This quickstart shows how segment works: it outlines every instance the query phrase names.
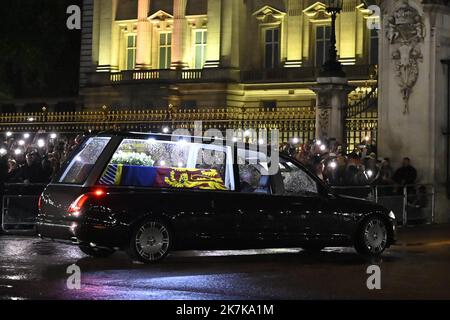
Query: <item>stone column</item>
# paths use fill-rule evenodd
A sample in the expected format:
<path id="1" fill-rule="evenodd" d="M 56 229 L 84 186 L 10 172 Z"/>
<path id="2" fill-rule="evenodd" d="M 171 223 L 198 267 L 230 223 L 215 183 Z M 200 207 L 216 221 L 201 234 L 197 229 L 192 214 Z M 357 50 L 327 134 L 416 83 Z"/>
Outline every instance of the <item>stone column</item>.
<path id="1" fill-rule="evenodd" d="M 150 6 L 150 0 L 138 0 L 138 11 L 137 34 L 136 62 L 136 69 L 150 69 L 151 61 L 151 24 L 148 19 L 148 15 Z"/>
<path id="2" fill-rule="evenodd" d="M 98 59 L 98 63 L 97 72 L 109 72 L 111 69 L 112 35 L 112 29 L 114 17 L 113 16 L 113 0 L 100 0 L 99 11 L 100 9 L 99 18 L 100 19 L 99 26 L 99 38 Z"/>
<path id="3" fill-rule="evenodd" d="M 244 40 L 244 38 L 241 34 L 243 25 L 241 22 L 245 18 L 243 14 L 245 11 L 245 5 L 243 1 L 235 0 L 222 0 L 221 17 L 221 25 L 220 48 L 220 67 L 227 68 L 240 69 L 240 52 L 241 44 Z"/>
<path id="4" fill-rule="evenodd" d="M 117 15 L 118 1 L 120 0 L 112 0 L 112 22 L 111 33 L 112 31 L 111 40 L 111 71 L 115 71 L 119 70 L 119 66 L 120 64 L 119 60 L 121 47 L 120 46 L 120 39 L 121 33 L 119 25 L 115 23 L 116 13 Z"/>
<path id="5" fill-rule="evenodd" d="M 343 63 L 348 63 L 352 64 L 356 62 L 356 46 L 357 42 L 356 35 L 358 16 L 357 18 L 357 12 L 353 6 L 350 11 L 348 6 L 344 6 L 344 10 L 339 16 L 337 22 L 336 28 L 338 49 L 339 55 L 339 60 Z"/>
<path id="6" fill-rule="evenodd" d="M 208 0 L 208 7 L 207 11 L 208 19 L 208 24 L 207 28 L 208 36 L 207 42 L 206 57 L 205 68 L 212 68 L 220 66 L 220 50 L 221 28 L 222 19 L 221 15 L 222 11 L 222 0 Z"/>
<path id="7" fill-rule="evenodd" d="M 285 67 L 302 67 L 302 47 L 303 39 L 302 28 L 303 20 L 302 3 L 297 0 L 289 0 L 288 3 L 287 30 L 287 39 L 286 43 L 287 47 L 287 60 L 285 63 Z"/>
<path id="8" fill-rule="evenodd" d="M 348 94 L 356 88 L 347 84 L 349 83 L 346 78 L 334 77 L 321 77 L 317 79 L 317 85 L 310 88 L 317 94 L 316 111 L 316 139 L 320 139 L 324 140 L 333 138 L 340 143 L 345 144 L 346 140 L 344 135 L 345 123 L 345 113 L 348 103 Z"/>
<path id="9" fill-rule="evenodd" d="M 183 60 L 185 49 L 185 36 L 187 25 L 186 16 L 185 18 L 187 0 L 174 0 L 174 18 L 172 36 L 172 60 L 171 69 L 184 69 L 188 67 L 188 64 Z"/>
<path id="10" fill-rule="evenodd" d="M 239 47 L 238 39 L 233 39 L 233 28 L 238 28 L 238 26 L 234 25 L 234 18 L 233 14 L 234 0 L 225 0 L 222 2 L 221 17 L 221 24 L 220 47 L 220 58 L 221 66 L 228 68 L 233 66 L 232 59 L 233 50 L 233 46 Z"/>
<path id="11" fill-rule="evenodd" d="M 84 87 L 87 84 L 89 75 L 93 70 L 93 66 L 98 67 L 98 10 L 99 12 L 98 4 L 94 6 L 94 0 L 83 0 L 83 9 L 81 37 L 80 69 L 80 77 L 79 84 L 80 88 Z"/>

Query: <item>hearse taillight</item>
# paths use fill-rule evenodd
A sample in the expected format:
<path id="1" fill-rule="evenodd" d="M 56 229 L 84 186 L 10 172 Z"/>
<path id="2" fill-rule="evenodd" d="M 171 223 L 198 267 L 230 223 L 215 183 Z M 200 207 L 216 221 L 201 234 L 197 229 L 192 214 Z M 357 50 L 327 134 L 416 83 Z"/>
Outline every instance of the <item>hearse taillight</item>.
<path id="1" fill-rule="evenodd" d="M 85 194 L 80 195 L 70 206 L 69 205 L 68 212 L 73 216 L 78 217 L 80 214 L 84 204 L 85 204 L 88 199 L 94 197 L 98 198 L 102 197 L 107 193 L 102 189 L 97 189 L 93 191 Z"/>

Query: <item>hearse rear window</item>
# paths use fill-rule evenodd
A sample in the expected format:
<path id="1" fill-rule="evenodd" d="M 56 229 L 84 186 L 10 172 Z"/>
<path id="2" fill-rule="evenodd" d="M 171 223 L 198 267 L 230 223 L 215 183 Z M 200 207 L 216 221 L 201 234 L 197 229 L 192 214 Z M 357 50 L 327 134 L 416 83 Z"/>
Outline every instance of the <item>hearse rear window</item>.
<path id="1" fill-rule="evenodd" d="M 71 184 L 83 184 L 94 166 L 98 158 L 101 154 L 110 140 L 110 138 L 106 137 L 97 137 L 93 138 L 89 138 L 83 145 L 78 153 L 77 153 L 69 164 L 59 180 L 60 183 Z"/>
<path id="2" fill-rule="evenodd" d="M 124 139 L 112 157 L 98 182 L 100 185 L 117 186 L 128 186 L 158 188 L 192 189 L 203 190 L 234 190 L 234 184 L 231 177 L 232 173 L 227 168 L 227 156 L 225 147 L 205 145 L 182 140 L 174 142 L 168 141 L 160 141 L 153 139 L 146 140 L 140 139 Z"/>

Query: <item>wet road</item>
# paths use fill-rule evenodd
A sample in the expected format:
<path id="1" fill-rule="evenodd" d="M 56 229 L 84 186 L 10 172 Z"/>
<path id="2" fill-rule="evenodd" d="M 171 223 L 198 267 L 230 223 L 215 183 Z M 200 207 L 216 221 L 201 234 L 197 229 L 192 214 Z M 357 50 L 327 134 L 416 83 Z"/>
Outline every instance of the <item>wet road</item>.
<path id="1" fill-rule="evenodd" d="M 120 252 L 107 259 L 96 259 L 85 256 L 75 247 L 48 242 L 33 237 L 0 235 L 0 299 L 207 299 L 211 300 L 218 299 L 450 299 L 450 226 L 409 229 L 400 233 L 398 246 L 391 248 L 380 261 L 366 261 L 356 255 L 352 249 L 334 248 L 315 255 L 306 254 L 299 249 L 268 250 L 179 252 L 171 255 L 162 263 L 149 266 L 130 262 L 125 254 Z M 367 267 L 374 262 L 381 267 L 381 290 L 371 291 L 367 289 Z M 67 266 L 77 264 L 81 270 L 81 290 L 71 290 L 67 289 Z"/>

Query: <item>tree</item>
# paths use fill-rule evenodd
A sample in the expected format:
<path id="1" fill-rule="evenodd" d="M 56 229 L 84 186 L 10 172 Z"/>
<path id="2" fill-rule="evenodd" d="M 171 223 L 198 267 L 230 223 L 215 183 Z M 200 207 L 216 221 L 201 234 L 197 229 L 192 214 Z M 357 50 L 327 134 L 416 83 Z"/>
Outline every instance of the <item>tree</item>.
<path id="1" fill-rule="evenodd" d="M 2 31 L 0 38 L 0 99 L 7 98 L 44 97 L 70 95 L 76 95 L 78 86 L 79 58 L 81 31 L 69 31 L 66 26 L 67 15 L 66 10 L 70 4 L 80 4 L 82 0 L 3 0 L 2 4 L 4 9 L 0 14 L 0 27 Z"/>

